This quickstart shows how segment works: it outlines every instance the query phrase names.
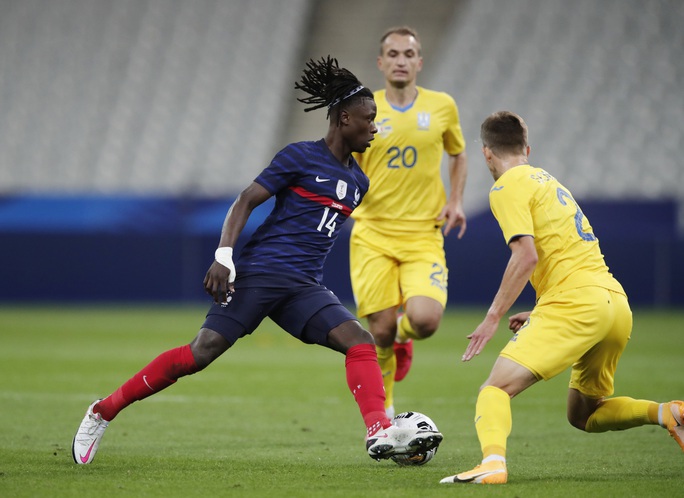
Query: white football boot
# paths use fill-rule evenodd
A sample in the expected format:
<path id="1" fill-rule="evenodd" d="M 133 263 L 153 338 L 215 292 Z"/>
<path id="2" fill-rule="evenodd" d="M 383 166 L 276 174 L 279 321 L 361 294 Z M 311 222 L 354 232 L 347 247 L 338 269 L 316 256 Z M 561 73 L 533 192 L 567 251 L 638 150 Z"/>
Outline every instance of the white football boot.
<path id="1" fill-rule="evenodd" d="M 72 455 L 76 464 L 90 464 L 94 458 L 106 428 L 110 422 L 104 420 L 100 414 L 93 413 L 93 407 L 102 399 L 98 399 L 89 406 L 76 434 L 72 443 Z"/>
<path id="2" fill-rule="evenodd" d="M 430 450 L 438 447 L 444 437 L 440 432 L 418 428 L 400 428 L 394 425 L 385 429 L 381 429 L 366 439 L 366 443 L 367 451 L 370 457 L 377 460 L 390 458 L 395 455 L 411 454 L 418 453 L 425 453 Z"/>

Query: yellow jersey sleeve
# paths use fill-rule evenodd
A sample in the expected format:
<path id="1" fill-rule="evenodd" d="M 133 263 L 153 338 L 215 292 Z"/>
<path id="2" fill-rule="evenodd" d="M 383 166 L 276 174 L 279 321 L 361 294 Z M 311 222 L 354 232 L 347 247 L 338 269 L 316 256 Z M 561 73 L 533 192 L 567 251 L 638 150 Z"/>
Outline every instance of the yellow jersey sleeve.
<path id="1" fill-rule="evenodd" d="M 427 231 L 435 228 L 437 218 L 446 202 L 446 195 L 441 175 L 441 166 L 445 150 L 448 154 L 457 155 L 465 150 L 465 142 L 462 132 L 456 103 L 448 94 L 418 87 L 418 96 L 411 105 L 402 109 L 395 108 L 386 101 L 385 89 L 374 93 L 377 109 L 376 125 L 379 130 L 370 146 L 363 154 L 354 154 L 357 161 L 370 180 L 370 188 L 359 207 L 353 212 L 353 218 L 357 221 L 372 223 L 377 230 Z"/>
<path id="2" fill-rule="evenodd" d="M 528 235 L 533 237 L 538 256 L 538 262 L 530 281 L 538 296 L 566 289 L 594 285 L 610 289 L 624 294 L 623 288 L 610 272 L 606 264 L 597 239 L 589 222 L 568 190 L 545 170 L 527 165 L 521 165 L 508 170 L 496 181 L 489 194 L 491 209 L 500 226 L 507 244 L 516 237 Z"/>

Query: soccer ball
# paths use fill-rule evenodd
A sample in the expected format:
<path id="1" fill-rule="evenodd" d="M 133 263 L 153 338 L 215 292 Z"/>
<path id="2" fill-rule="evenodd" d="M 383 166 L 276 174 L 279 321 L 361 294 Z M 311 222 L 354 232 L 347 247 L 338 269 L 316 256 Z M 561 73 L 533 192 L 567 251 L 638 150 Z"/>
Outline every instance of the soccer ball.
<path id="1" fill-rule="evenodd" d="M 392 424 L 401 428 L 422 428 L 434 431 L 438 431 L 436 424 L 430 418 L 423 414 L 418 412 L 403 412 L 395 416 L 392 420 Z M 425 464 L 434 458 L 438 448 L 436 447 L 426 452 L 420 453 L 395 455 L 390 458 L 400 466 L 417 466 Z"/>

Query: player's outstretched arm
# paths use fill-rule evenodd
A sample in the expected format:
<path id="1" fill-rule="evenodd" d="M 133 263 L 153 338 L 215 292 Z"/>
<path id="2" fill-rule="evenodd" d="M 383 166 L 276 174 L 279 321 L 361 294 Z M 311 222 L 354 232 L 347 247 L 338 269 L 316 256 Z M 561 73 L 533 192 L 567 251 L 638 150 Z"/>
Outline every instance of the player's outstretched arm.
<path id="1" fill-rule="evenodd" d="M 211 295 L 216 303 L 222 303 L 226 301 L 227 293 L 234 291 L 233 282 L 235 278 L 234 266 L 232 262 L 232 250 L 249 217 L 254 209 L 272 196 L 261 184 L 254 182 L 241 192 L 229 210 L 225 218 L 218 247 L 231 249 L 225 257 L 224 264 L 218 261 L 214 261 L 207 272 L 204 279 L 204 287 L 206 292 Z"/>
<path id="2" fill-rule="evenodd" d="M 538 259 L 533 237 L 529 236 L 523 236 L 513 239 L 509 244 L 511 255 L 499 289 L 483 321 L 472 334 L 466 336 L 470 341 L 462 357 L 462 361 L 468 361 L 481 352 L 489 341 L 494 335 L 501 319 L 508 311 L 515 302 L 525 287 L 536 266 Z"/>

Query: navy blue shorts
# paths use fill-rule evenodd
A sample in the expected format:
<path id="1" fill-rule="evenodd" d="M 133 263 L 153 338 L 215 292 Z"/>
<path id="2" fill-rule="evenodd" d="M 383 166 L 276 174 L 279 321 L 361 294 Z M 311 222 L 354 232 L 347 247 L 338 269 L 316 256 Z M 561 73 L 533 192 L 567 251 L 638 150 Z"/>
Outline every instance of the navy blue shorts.
<path id="1" fill-rule="evenodd" d="M 349 320 L 356 320 L 355 316 L 343 306 L 333 292 L 313 279 L 305 279 L 299 275 L 273 274 L 239 274 L 234 284 L 235 292 L 229 295 L 227 303 L 211 305 L 202 328 L 213 330 L 222 335 L 232 345 L 240 338 L 252 333 L 259 325 L 265 317 L 269 317 L 278 325 L 291 335 L 305 343 L 329 346 L 327 336 L 332 329 Z M 311 321 L 315 314 L 316 319 Z"/>

